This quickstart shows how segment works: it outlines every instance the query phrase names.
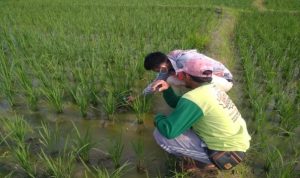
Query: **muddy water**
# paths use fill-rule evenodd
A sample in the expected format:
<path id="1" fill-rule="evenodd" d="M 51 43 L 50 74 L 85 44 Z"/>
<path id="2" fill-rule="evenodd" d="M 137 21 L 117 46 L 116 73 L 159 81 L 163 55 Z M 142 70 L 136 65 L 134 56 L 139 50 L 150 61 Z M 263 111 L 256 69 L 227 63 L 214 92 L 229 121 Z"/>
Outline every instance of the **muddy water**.
<path id="1" fill-rule="evenodd" d="M 91 150 L 89 163 L 92 165 L 103 165 L 109 170 L 113 170 L 114 166 L 111 160 L 107 158 L 108 151 L 112 144 L 112 140 L 116 139 L 121 137 L 124 144 L 124 149 L 122 159 L 122 163 L 128 161 L 131 163 L 126 173 L 123 177 L 133 178 L 136 177 L 155 177 L 159 175 L 163 176 L 166 172 L 166 155 L 155 142 L 152 135 L 154 129 L 153 120 L 154 115 L 159 112 L 166 114 L 170 113 L 170 108 L 165 104 L 161 96 L 156 96 L 153 111 L 151 114 L 146 115 L 145 123 L 139 126 L 136 122 L 136 116 L 132 113 L 126 113 L 116 114 L 114 123 L 108 121 L 105 115 L 97 108 L 91 108 L 86 119 L 82 118 L 77 107 L 70 103 L 64 104 L 64 112 L 61 114 L 56 114 L 54 110 L 45 102 L 41 101 L 37 112 L 30 112 L 25 105 L 20 104 L 14 107 L 13 112 L 4 100 L 0 103 L 0 113 L 2 116 L 7 115 L 12 115 L 16 113 L 23 115 L 33 128 L 37 128 L 41 125 L 41 121 L 47 122 L 52 127 L 57 124 L 62 132 L 63 130 L 64 137 L 72 131 L 73 127 L 72 122 L 74 122 L 81 133 L 84 134 L 86 130 L 89 130 L 93 141 L 97 143 L 94 149 Z M 146 173 L 138 173 L 135 166 L 136 158 L 132 145 L 132 141 L 137 141 L 135 140 L 142 139 L 145 145 L 145 161 Z M 84 177 L 84 168 L 81 164 L 77 163 L 72 177 Z"/>

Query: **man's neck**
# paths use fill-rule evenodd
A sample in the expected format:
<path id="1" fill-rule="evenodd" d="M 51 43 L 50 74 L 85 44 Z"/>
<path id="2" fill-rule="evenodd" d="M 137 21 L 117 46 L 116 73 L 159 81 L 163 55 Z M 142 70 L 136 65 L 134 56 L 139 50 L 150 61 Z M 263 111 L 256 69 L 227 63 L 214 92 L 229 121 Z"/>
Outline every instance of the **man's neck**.
<path id="1" fill-rule="evenodd" d="M 194 89 L 204 85 L 209 84 L 209 82 L 202 82 L 204 83 L 194 82 L 193 80 L 192 85 L 193 90 Z"/>

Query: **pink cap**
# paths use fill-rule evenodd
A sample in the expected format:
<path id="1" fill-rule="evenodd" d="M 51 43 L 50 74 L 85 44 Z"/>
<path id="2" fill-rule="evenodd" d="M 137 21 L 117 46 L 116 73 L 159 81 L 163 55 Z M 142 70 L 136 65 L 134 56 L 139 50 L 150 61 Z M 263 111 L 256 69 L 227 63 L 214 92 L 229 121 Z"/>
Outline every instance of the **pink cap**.
<path id="1" fill-rule="evenodd" d="M 192 59 L 188 60 L 187 60 L 184 62 L 182 71 L 193 76 L 198 77 L 212 77 L 213 65 L 212 63 L 206 60 Z M 203 73 L 206 71 L 212 71 L 207 74 Z"/>

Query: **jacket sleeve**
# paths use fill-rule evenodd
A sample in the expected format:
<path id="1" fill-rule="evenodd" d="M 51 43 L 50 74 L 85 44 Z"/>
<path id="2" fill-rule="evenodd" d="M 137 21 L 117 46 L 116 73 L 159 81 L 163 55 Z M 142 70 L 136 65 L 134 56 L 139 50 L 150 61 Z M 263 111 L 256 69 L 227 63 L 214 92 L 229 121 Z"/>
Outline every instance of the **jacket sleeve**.
<path id="1" fill-rule="evenodd" d="M 175 108 L 178 102 L 181 97 L 182 96 L 177 96 L 174 92 L 172 88 L 173 87 L 169 87 L 167 90 L 163 91 L 163 95 L 164 99 L 169 106 L 173 108 Z"/>
<path id="2" fill-rule="evenodd" d="M 155 124 L 160 133 L 166 137 L 166 138 L 171 139 L 176 137 L 183 133 L 187 130 L 191 128 L 194 123 L 203 116 L 203 112 L 201 108 L 190 100 L 183 98 L 181 98 L 178 103 L 174 111 L 168 116 L 166 116 L 159 114 L 155 117 Z"/>
<path id="3" fill-rule="evenodd" d="M 153 83 L 154 82 L 158 80 L 164 80 L 166 81 L 169 76 L 169 74 L 167 73 L 159 73 L 153 81 L 149 84 L 147 86 L 143 91 L 143 95 L 147 95 L 155 93 L 154 92 L 152 89 L 152 85 Z"/>

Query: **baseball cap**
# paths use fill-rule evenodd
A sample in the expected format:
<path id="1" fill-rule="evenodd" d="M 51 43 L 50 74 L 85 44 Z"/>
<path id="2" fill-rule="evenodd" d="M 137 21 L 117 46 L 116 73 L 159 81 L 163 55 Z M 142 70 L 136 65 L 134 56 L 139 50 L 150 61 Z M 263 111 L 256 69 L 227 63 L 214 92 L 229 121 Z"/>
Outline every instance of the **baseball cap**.
<path id="1" fill-rule="evenodd" d="M 182 71 L 193 76 L 198 77 L 212 77 L 213 65 L 210 61 L 195 59 L 190 59 L 185 61 L 184 60 Z M 208 72 L 209 71 L 211 72 Z"/>

